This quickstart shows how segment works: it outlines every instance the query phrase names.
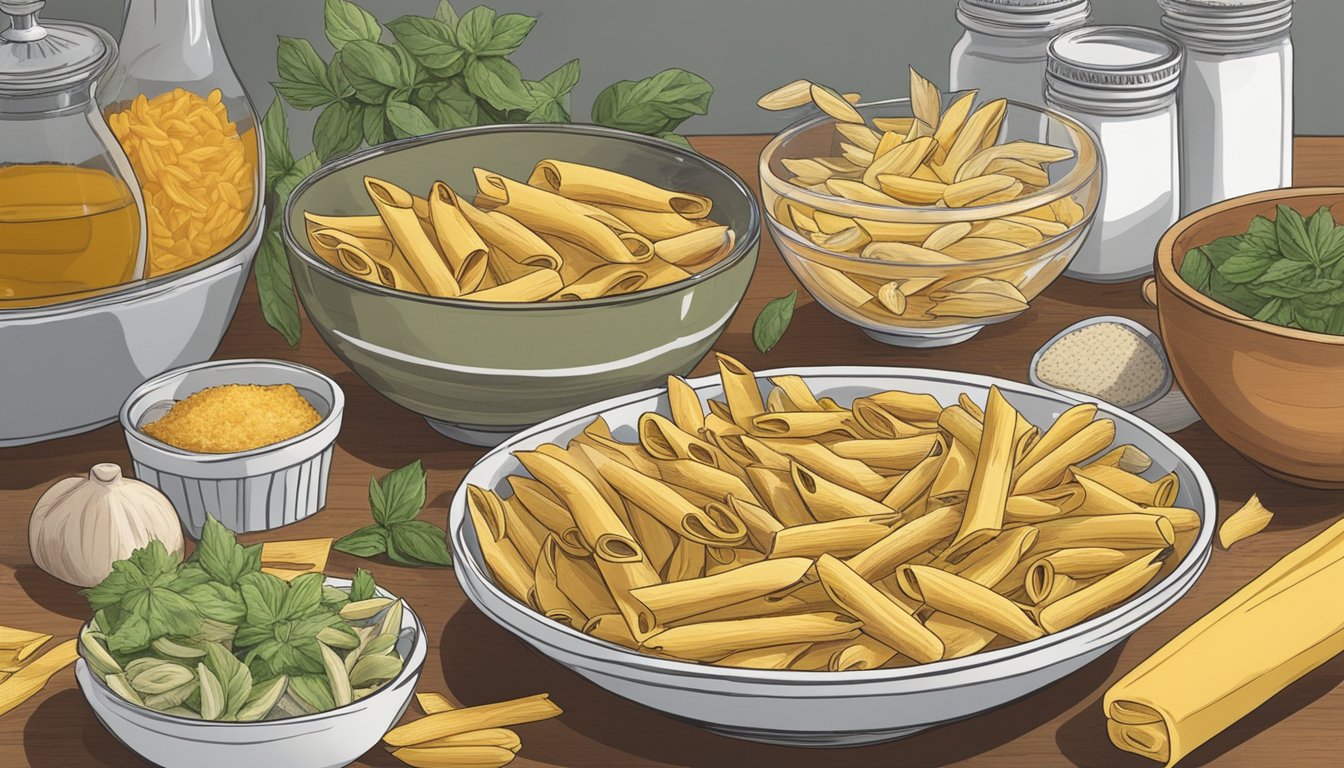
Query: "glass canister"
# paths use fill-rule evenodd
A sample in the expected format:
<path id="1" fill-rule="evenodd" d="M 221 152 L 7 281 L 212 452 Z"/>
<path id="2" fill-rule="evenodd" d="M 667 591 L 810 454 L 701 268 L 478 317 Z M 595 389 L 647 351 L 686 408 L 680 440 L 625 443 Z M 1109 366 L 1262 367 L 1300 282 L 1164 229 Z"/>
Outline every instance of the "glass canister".
<path id="1" fill-rule="evenodd" d="M 1182 212 L 1187 213 L 1238 195 L 1292 185 L 1293 99 L 1293 50 L 1290 33 L 1294 0 L 1157 0 L 1163 12 L 1161 23 L 1185 48 L 1185 59 L 1178 101 L 1181 113 Z"/>
<path id="2" fill-rule="evenodd" d="M 9 17 L 9 28 L 0 33 L 0 310 L 46 305 L 86 297 L 92 292 L 141 279 L 145 268 L 145 218 L 130 163 L 97 110 L 94 100 L 95 83 L 116 57 L 116 42 L 103 30 L 79 23 L 39 21 L 43 0 L 0 0 L 0 11 Z"/>
<path id="3" fill-rule="evenodd" d="M 1054 36 L 1086 24 L 1092 10 L 1088 0 L 957 0 L 956 17 L 966 31 L 953 47 L 950 59 L 950 86 L 953 91 L 979 89 L 987 95 L 1037 105 L 1043 105 L 1043 86 L 1047 45 Z"/>
<path id="4" fill-rule="evenodd" d="M 131 160 L 145 200 L 148 229 L 148 275 L 157 276 L 189 267 L 225 250 L 241 236 L 262 210 L 264 159 L 255 111 L 229 62 L 219 38 L 211 0 L 128 0 L 119 58 L 99 92 L 108 124 Z"/>
<path id="5" fill-rule="evenodd" d="M 1179 214 L 1180 184 L 1176 95 L 1183 56 L 1179 44 L 1156 30 L 1125 26 L 1083 27 L 1056 37 L 1048 47 L 1045 95 L 1046 105 L 1067 113 L 1092 129 L 1098 135 L 1104 167 L 1102 194 L 1090 233 L 1064 274 L 1090 282 L 1121 282 L 1152 273 L 1154 246 Z"/>

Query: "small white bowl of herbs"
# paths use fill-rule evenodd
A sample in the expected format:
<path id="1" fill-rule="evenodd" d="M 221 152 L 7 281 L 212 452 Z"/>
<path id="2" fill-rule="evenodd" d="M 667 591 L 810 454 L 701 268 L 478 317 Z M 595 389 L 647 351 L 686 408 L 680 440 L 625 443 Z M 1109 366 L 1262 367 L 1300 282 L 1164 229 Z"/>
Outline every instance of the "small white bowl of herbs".
<path id="1" fill-rule="evenodd" d="M 409 704 L 427 654 L 423 626 L 408 605 L 376 585 L 371 574 L 361 569 L 351 581 L 307 572 L 288 581 L 261 570 L 260 545 L 242 546 L 224 526 L 210 518 L 194 553 L 184 562 L 155 541 L 114 565 L 113 574 L 85 593 L 95 616 L 81 631 L 75 677 L 99 720 L 125 746 L 156 765 L 190 764 L 195 768 L 236 768 L 247 765 L 325 768 L 350 764 L 369 749 L 399 720 Z"/>

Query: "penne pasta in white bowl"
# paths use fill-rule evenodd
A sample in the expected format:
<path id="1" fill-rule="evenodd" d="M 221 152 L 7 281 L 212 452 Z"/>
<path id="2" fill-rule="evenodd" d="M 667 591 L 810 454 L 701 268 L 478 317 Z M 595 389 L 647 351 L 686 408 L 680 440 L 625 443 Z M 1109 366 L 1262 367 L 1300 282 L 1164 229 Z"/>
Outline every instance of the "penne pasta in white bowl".
<path id="1" fill-rule="evenodd" d="M 891 740 L 990 710 L 1052 684 L 1102 655 L 1186 594 L 1208 562 L 1217 502 L 1208 478 L 1193 458 L 1169 437 L 1125 412 L 1019 383 L 955 372 L 894 368 L 832 367 L 752 372 L 721 355 L 721 374 L 592 404 L 527 430 L 485 455 L 469 473 L 451 502 L 449 538 L 461 587 L 485 614 L 535 649 L 617 695 L 727 736 L 787 745 L 846 746 Z"/>

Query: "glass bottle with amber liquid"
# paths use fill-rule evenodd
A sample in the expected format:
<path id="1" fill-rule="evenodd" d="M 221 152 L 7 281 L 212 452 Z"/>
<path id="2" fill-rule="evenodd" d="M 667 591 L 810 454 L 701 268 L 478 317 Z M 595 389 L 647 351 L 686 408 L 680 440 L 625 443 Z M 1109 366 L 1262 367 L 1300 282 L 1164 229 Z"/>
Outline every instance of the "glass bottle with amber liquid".
<path id="1" fill-rule="evenodd" d="M 9 17 L 9 27 L 0 33 L 0 313 L 82 299 L 144 278 L 146 261 L 145 219 L 138 187 L 129 161 L 98 111 L 94 98 L 95 83 L 116 58 L 116 43 L 103 29 L 71 22 L 41 22 L 38 17 L 44 0 L 0 0 L 0 12 Z"/>

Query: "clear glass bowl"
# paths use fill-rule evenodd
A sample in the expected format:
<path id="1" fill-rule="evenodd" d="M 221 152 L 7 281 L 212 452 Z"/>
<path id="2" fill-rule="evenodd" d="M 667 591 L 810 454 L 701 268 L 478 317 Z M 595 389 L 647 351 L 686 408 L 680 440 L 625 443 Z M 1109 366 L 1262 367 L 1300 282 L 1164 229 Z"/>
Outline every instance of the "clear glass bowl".
<path id="1" fill-rule="evenodd" d="M 1073 150 L 1073 158 L 1047 166 L 1052 183 L 1009 202 L 956 208 L 865 203 L 814 191 L 789 183 L 782 159 L 841 155 L 834 119 L 820 113 L 794 124 L 772 139 L 762 151 L 759 167 L 766 224 L 785 261 L 808 292 L 827 309 L 883 343 L 912 347 L 944 346 L 971 339 L 983 326 L 1008 320 L 1026 310 L 1021 306 L 1005 312 L 972 316 L 928 312 L 936 305 L 932 297 L 949 285 L 968 278 L 987 278 L 1010 283 L 1028 304 L 1062 273 L 1083 241 L 1098 206 L 1103 170 L 1094 133 L 1060 112 L 1009 101 L 999 142 L 1022 140 L 1052 144 Z M 819 245 L 790 226 L 790 207 L 808 213 L 821 212 L 855 220 L 863 231 L 879 232 L 884 224 L 915 225 L 906 229 L 921 233 L 961 221 L 976 225 L 1062 206 L 1071 207 L 1073 219 L 1064 230 L 1007 255 L 932 264 L 863 258 L 858 252 L 840 252 Z M 863 117 L 911 117 L 912 113 L 908 98 L 856 105 Z M 902 314 L 894 314 L 877 298 L 881 287 L 895 280 L 913 286 Z M 902 235 L 907 243 L 918 245 L 917 235 Z"/>

